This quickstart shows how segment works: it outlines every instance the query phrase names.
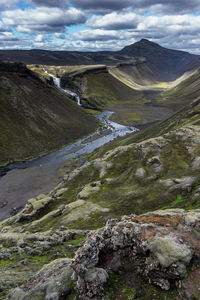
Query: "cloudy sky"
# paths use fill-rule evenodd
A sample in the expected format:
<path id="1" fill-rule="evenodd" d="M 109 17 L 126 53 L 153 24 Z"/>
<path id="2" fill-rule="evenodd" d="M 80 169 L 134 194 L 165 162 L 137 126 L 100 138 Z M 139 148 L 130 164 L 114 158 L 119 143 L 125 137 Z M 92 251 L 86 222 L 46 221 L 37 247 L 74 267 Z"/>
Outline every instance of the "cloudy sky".
<path id="1" fill-rule="evenodd" d="M 32 49 L 65 50 L 90 51 L 105 50 L 118 50 L 143 38 L 145 38 L 160 44 L 165 47 L 184 50 L 193 53 L 200 54 L 200 0 L 89 0 L 0 0 L 0 49 Z"/>

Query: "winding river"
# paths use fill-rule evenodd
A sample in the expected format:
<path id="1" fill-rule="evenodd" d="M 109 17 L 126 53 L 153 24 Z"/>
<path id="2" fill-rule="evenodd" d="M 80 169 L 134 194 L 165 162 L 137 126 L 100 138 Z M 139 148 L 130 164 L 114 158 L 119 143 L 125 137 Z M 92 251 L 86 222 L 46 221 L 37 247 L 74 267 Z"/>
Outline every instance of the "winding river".
<path id="1" fill-rule="evenodd" d="M 61 170 L 65 169 L 67 161 L 72 158 L 79 158 L 94 151 L 94 150 L 120 136 L 124 136 L 127 134 L 139 130 L 134 127 L 124 126 L 110 120 L 109 119 L 112 114 L 110 111 L 105 111 L 95 117 L 104 125 L 104 126 L 91 135 L 76 142 L 60 149 L 43 157 L 9 165 L 6 169 L 4 176 L 0 177 L 0 221 L 8 217 L 13 213 L 21 209 L 29 199 L 43 193 L 47 193 L 56 186 L 59 181 L 59 179 L 62 175 Z M 62 89 L 62 91 L 75 97 L 77 104 L 81 106 L 81 100 L 76 94 L 68 90 Z M 53 78 L 55 83 L 60 90 L 60 80 L 54 76 L 50 74 Z"/>

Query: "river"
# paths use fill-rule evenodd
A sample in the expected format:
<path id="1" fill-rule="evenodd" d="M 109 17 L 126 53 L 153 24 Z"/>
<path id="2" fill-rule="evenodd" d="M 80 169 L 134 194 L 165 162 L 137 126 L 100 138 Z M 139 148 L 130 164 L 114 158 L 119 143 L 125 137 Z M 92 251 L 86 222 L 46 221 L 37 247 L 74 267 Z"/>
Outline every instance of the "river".
<path id="1" fill-rule="evenodd" d="M 46 194 L 58 184 L 61 174 L 61 170 L 66 168 L 67 161 L 72 158 L 79 158 L 94 151 L 94 150 L 120 136 L 124 136 L 127 134 L 139 130 L 134 127 L 121 125 L 108 119 L 113 113 L 109 111 L 105 111 L 95 117 L 105 126 L 90 135 L 89 136 L 49 154 L 39 158 L 12 164 L 8 166 L 5 170 L 6 171 L 4 176 L 0 177 L 0 221 L 10 216 L 14 211 L 18 211 L 26 204 L 27 200 L 42 193 Z M 78 105 L 81 105 L 80 98 L 74 93 L 73 93 Z M 63 92 L 70 93 L 70 91 L 63 90 Z M 55 83 L 56 77 L 55 76 L 54 81 Z M 62 88 L 57 85 L 60 89 Z"/>

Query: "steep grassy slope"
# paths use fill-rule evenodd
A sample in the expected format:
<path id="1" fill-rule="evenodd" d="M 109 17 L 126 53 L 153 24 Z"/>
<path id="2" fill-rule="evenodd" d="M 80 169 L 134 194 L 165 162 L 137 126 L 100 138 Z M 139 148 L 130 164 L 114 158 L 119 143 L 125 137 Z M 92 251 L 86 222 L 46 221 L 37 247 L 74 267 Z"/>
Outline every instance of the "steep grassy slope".
<path id="1" fill-rule="evenodd" d="M 36 156 L 47 152 L 70 142 L 94 130 L 97 125 L 95 120 L 89 116 L 66 96 L 40 80 L 39 78 L 23 66 L 16 64 L 2 64 L 0 66 L 0 164 L 13 160 L 17 160 L 32 156 Z"/>
<path id="2" fill-rule="evenodd" d="M 142 99 L 142 93 L 141 93 L 130 88 L 123 84 L 119 81 L 114 78 L 106 71 L 104 72 L 90 73 L 86 74 L 87 85 L 86 86 L 86 90 L 83 95 L 83 97 L 87 99 L 91 105 L 95 106 L 97 108 L 109 107 L 110 106 L 114 103 L 127 100 Z"/>
<path id="3" fill-rule="evenodd" d="M 176 85 L 170 89 L 164 92 L 163 92 L 161 101 L 159 102 L 167 106 L 173 107 L 173 108 L 177 109 L 189 103 L 200 95 L 200 69 L 198 68 L 197 70 L 192 72 L 188 74 L 186 74 L 186 78 L 182 77 L 180 81 L 181 81 L 179 84 L 179 80 Z"/>
<path id="4" fill-rule="evenodd" d="M 145 59 L 144 61 L 141 61 L 141 63 L 124 63 L 119 64 L 115 67 L 110 67 L 109 69 L 109 73 L 116 78 L 132 88 L 136 89 L 140 89 L 143 86 L 147 85 L 151 85 L 157 83 L 156 76 L 153 72 L 148 66 L 148 65 Z"/>

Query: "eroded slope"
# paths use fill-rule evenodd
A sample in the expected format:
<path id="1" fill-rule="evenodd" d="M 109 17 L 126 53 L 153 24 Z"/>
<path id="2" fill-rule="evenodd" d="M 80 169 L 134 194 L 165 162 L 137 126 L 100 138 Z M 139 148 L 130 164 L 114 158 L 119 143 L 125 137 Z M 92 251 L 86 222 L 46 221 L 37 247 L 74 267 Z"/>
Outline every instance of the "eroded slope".
<path id="1" fill-rule="evenodd" d="M 42 154 L 59 147 L 85 135 L 94 130 L 97 125 L 96 121 L 89 116 L 66 96 L 62 94 L 46 83 L 42 81 L 33 73 L 24 66 L 19 64 L 15 64 L 1 63 L 0 68 L 0 146 L 0 164 L 13 160 L 17 160 L 32 156 L 36 156 Z"/>

